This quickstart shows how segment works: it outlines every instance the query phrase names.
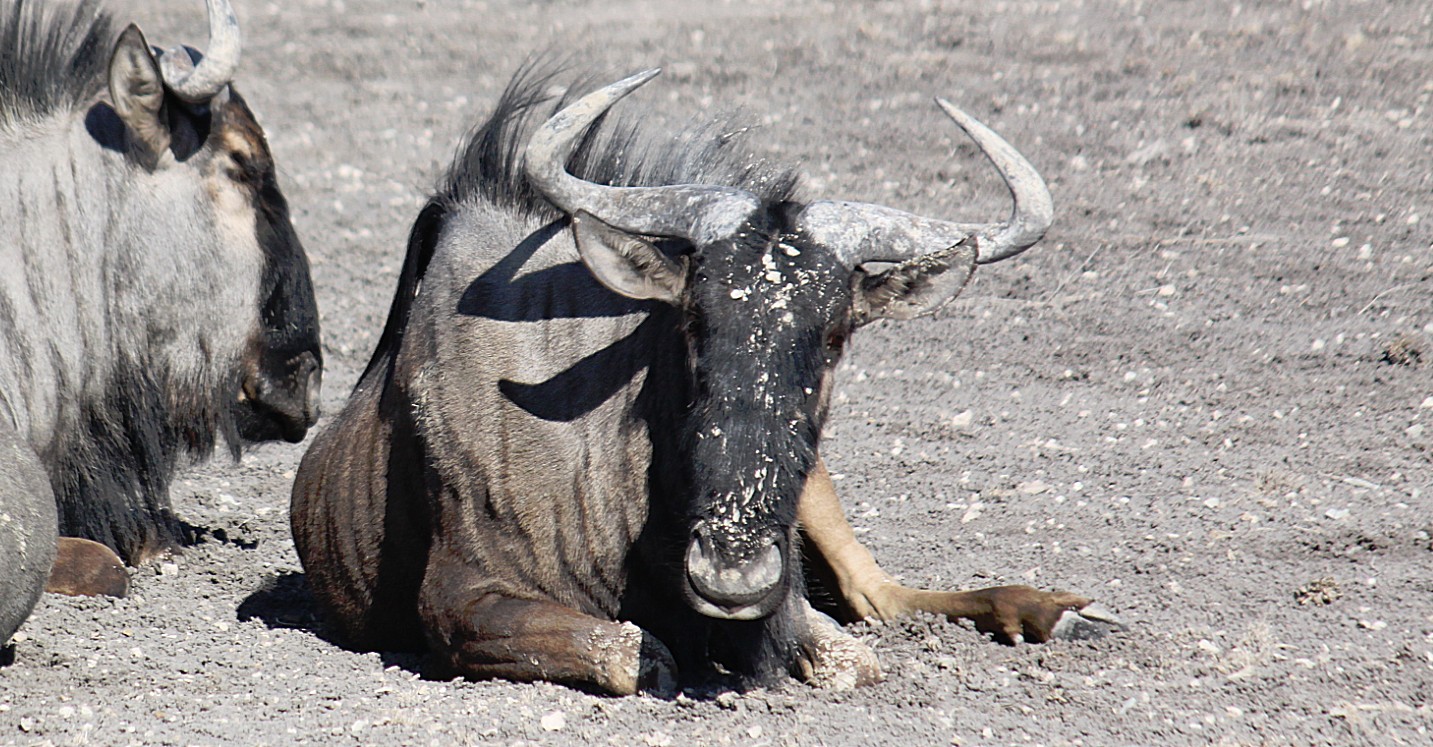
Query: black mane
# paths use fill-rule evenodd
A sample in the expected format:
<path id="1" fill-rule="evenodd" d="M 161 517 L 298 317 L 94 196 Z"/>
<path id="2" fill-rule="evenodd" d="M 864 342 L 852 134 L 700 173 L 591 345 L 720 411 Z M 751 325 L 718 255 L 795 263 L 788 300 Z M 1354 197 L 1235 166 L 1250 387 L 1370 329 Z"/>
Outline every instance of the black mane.
<path id="1" fill-rule="evenodd" d="M 98 0 L 82 0 L 67 6 L 31 0 L 0 0 L 0 125 L 40 117 L 85 103 L 102 89 L 114 35 L 111 17 L 98 7 Z"/>
<path id="2" fill-rule="evenodd" d="M 596 183 L 621 186 L 655 186 L 686 183 L 723 185 L 748 190 L 768 203 L 792 199 L 798 177 L 791 168 L 769 164 L 740 146 L 742 129 L 724 130 L 722 124 L 693 126 L 678 132 L 653 131 L 627 120 L 614 124 L 602 119 L 588 131 L 567 166 L 571 174 Z M 551 92 L 564 72 L 539 60 L 521 68 L 503 93 L 489 118 L 471 132 L 444 178 L 434 199 L 451 206 L 479 198 L 489 203 L 539 217 L 559 218 L 563 215 L 532 187 L 523 172 L 523 152 L 533 131 L 561 108 L 606 82 L 588 76 L 559 87 L 567 89 L 560 96 Z M 640 93 L 633 96 L 640 103 Z"/>

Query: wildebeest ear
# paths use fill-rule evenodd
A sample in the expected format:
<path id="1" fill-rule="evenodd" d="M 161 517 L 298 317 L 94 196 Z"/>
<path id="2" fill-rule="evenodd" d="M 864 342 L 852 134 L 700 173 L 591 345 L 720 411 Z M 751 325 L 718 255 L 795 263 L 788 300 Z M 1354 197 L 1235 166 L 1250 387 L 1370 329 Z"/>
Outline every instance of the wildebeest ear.
<path id="1" fill-rule="evenodd" d="M 641 238 L 609 226 L 586 212 L 578 211 L 572 217 L 577 246 L 584 263 L 596 278 L 607 288 L 621 295 L 638 300 L 652 299 L 677 304 L 686 284 L 687 258 L 671 259 L 653 244 Z"/>
<path id="2" fill-rule="evenodd" d="M 960 292 L 973 274 L 978 253 L 975 240 L 972 236 L 949 248 L 909 259 L 872 274 L 859 269 L 855 272 L 855 322 L 862 324 L 882 318 L 905 320 L 933 312 Z"/>
<path id="3" fill-rule="evenodd" d="M 170 147 L 171 137 L 163 112 L 165 89 L 160 69 L 142 33 L 136 25 L 130 24 L 118 38 L 111 57 L 108 73 L 109 90 L 115 111 L 127 127 L 138 155 L 148 168 L 154 168 L 161 154 Z"/>

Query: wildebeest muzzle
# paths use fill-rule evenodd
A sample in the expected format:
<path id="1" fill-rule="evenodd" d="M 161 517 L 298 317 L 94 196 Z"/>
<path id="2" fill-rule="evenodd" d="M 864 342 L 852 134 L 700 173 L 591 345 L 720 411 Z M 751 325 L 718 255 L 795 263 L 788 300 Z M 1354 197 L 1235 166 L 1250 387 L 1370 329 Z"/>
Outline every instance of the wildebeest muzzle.
<path id="1" fill-rule="evenodd" d="M 249 372 L 242 383 L 239 401 L 238 429 L 241 437 L 253 442 L 280 439 L 293 443 L 302 442 L 309 428 L 316 424 L 320 411 L 321 383 L 321 366 L 316 354 L 305 351 L 277 366 L 265 366 Z"/>
<path id="2" fill-rule="evenodd" d="M 699 612 L 707 616 L 724 619 L 750 620 L 763 618 L 775 611 L 784 598 L 788 584 L 786 549 L 789 545 L 782 536 L 769 536 L 749 545 L 745 553 L 717 540 L 705 525 L 699 525 L 693 532 L 685 557 L 688 602 Z"/>

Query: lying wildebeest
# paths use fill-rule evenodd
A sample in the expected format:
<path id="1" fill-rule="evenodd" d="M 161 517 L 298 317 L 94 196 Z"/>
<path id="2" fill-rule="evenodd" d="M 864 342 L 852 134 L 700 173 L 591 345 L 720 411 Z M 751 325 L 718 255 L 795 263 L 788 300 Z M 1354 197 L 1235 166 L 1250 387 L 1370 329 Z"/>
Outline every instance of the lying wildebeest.
<path id="1" fill-rule="evenodd" d="M 677 671 L 701 671 L 711 663 L 756 682 L 787 670 L 819 684 L 858 684 L 880 676 L 872 653 L 809 606 L 804 596 L 798 516 L 816 565 L 834 579 L 845 609 L 856 615 L 894 615 L 920 608 L 966 618 L 1010 640 L 1047 638 L 1089 600 L 1017 586 L 947 594 L 902 588 L 881 572 L 851 533 L 816 453 L 835 367 L 851 330 L 879 318 L 907 319 L 940 307 L 963 287 L 977 263 L 1010 257 L 1040 239 L 1052 218 L 1050 195 L 1033 167 L 997 135 L 944 102 L 945 111 L 982 147 L 1013 190 L 1015 209 L 1008 223 L 968 225 L 923 218 L 876 205 L 795 201 L 793 172 L 762 165 L 714 131 L 664 138 L 638 128 L 588 127 L 654 72 L 636 76 L 584 96 L 527 136 L 550 75 L 520 74 L 470 141 L 413 228 L 396 297 L 378 347 L 343 413 L 314 440 L 300 468 L 293 493 L 292 529 L 312 590 L 349 644 L 366 650 L 428 646 L 442 669 L 467 676 L 556 681 L 620 694 L 672 688 Z"/>
<path id="2" fill-rule="evenodd" d="M 133 24 L 116 35 L 109 15 L 89 1 L 63 8 L 17 0 L 0 0 L 0 260 L 0 644 L 28 616 L 50 572 L 59 534 L 94 541 L 62 540 L 54 587 L 67 592 L 123 591 L 128 579 L 113 552 L 135 564 L 177 547 L 184 535 L 167 497 L 170 481 L 184 456 L 206 457 L 222 433 L 236 457 L 244 441 L 301 440 L 316 419 L 321 367 L 317 317 L 307 259 L 290 223 L 263 132 L 242 98 L 229 86 L 240 54 L 239 32 L 228 0 L 209 0 L 210 40 L 207 57 L 184 47 L 156 54 Z"/>

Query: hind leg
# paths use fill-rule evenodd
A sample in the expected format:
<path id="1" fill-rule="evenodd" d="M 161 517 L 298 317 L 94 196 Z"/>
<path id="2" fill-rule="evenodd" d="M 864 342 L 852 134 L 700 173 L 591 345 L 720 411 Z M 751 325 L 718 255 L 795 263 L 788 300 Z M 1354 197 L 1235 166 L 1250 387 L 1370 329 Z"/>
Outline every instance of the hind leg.
<path id="1" fill-rule="evenodd" d="M 518 598 L 495 591 L 484 591 L 493 584 L 451 555 L 435 547 L 420 595 L 419 608 L 432 653 L 451 673 L 474 678 L 499 678 L 517 681 L 548 681 L 620 695 L 647 692 L 664 697 L 676 693 L 676 667 L 669 650 L 652 635 L 634 624 L 601 619 L 550 601 Z"/>
<path id="2" fill-rule="evenodd" d="M 30 615 L 41 594 L 55 556 L 58 522 L 56 505 L 47 476 L 34 452 L 9 427 L 0 427 L 0 647 L 4 647 L 17 629 Z"/>
<path id="3" fill-rule="evenodd" d="M 845 516 L 823 462 L 818 462 L 808 480 L 800 500 L 798 516 L 807 544 L 812 572 L 823 578 L 838 594 L 842 614 L 851 620 L 869 619 L 888 620 L 923 611 L 955 619 L 969 619 L 982 631 L 1005 643 L 1042 642 L 1055 638 L 1093 638 L 1124 627 L 1117 619 L 1084 597 L 1066 592 L 1046 592 L 1026 586 L 1005 586 L 958 592 L 930 591 L 905 587 L 880 568 L 867 548 L 859 544 Z"/>

